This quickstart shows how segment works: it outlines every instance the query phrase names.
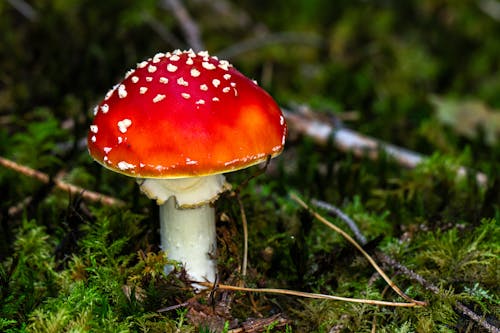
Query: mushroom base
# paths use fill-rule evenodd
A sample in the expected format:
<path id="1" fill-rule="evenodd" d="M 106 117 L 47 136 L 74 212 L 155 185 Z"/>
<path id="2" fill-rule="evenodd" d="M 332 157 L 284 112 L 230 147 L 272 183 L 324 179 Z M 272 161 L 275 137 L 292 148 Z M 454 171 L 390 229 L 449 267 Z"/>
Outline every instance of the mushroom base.
<path id="1" fill-rule="evenodd" d="M 205 281 L 214 282 L 216 271 L 216 242 L 215 211 L 213 207 L 207 204 L 194 208 L 183 209 L 176 207 L 174 198 L 170 197 L 165 204 L 160 206 L 160 222 L 161 242 L 162 248 L 168 257 L 183 264 L 190 279 L 194 281 Z M 173 269 L 172 265 L 165 267 L 166 273 L 170 273 Z M 202 287 L 193 283 L 193 287 L 202 289 Z"/>
<path id="2" fill-rule="evenodd" d="M 214 202 L 222 192 L 230 189 L 230 184 L 226 182 L 225 178 L 223 174 L 217 174 L 208 176 L 186 178 L 168 179 L 160 179 L 150 178 L 137 180 L 143 193 L 145 193 L 151 199 L 156 200 L 158 205 L 163 205 L 171 196 L 175 197 L 178 206 L 182 208 L 195 207 Z"/>

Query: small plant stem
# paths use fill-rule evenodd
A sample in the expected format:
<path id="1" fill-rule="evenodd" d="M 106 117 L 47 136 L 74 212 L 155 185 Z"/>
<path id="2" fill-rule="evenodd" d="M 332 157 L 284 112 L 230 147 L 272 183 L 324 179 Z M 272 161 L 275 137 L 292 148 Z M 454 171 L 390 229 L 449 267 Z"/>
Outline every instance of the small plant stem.
<path id="1" fill-rule="evenodd" d="M 241 274 L 243 278 L 245 277 L 247 273 L 248 255 L 248 228 L 246 216 L 243 204 L 239 195 L 238 193 L 236 196 L 240 209 L 241 216 L 242 220 L 243 234 L 243 254 L 242 267 Z"/>
<path id="2" fill-rule="evenodd" d="M 382 277 L 386 282 L 396 293 L 409 302 L 417 304 L 421 306 L 425 306 L 428 304 L 425 302 L 415 300 L 408 296 L 399 289 L 394 283 L 383 271 L 368 253 L 349 235 L 341 229 L 336 226 L 327 220 L 322 216 L 316 212 L 311 209 L 302 199 L 298 197 L 295 193 L 291 192 L 290 195 L 291 199 L 296 202 L 305 209 L 318 220 L 322 223 L 330 228 L 340 234 L 359 251 L 360 251 L 375 269 Z"/>
<path id="3" fill-rule="evenodd" d="M 217 284 L 215 287 L 216 289 L 236 291 L 263 293 L 279 294 L 303 297 L 306 298 L 322 299 L 342 301 L 348 302 L 368 304 L 373 305 L 389 306 L 400 307 L 418 307 L 423 305 L 422 302 L 412 302 L 408 303 L 402 302 L 395 302 L 375 300 L 365 299 L 360 299 L 352 298 L 330 295 L 297 291 L 284 289 L 268 288 L 253 288 L 233 286 L 229 285 Z M 195 282 L 203 286 L 208 287 L 214 287 L 214 286 L 206 282 Z"/>
<path id="4" fill-rule="evenodd" d="M 65 182 L 59 179 L 53 179 L 48 175 L 44 173 L 26 166 L 17 163 L 4 157 L 0 157 L 0 165 L 13 170 L 24 175 L 35 179 L 45 184 L 49 184 L 52 181 L 57 188 L 74 195 L 81 195 L 85 199 L 111 206 L 125 206 L 124 202 L 118 199 L 85 189 Z"/>
<path id="5" fill-rule="evenodd" d="M 179 262 L 184 265 L 190 278 L 197 281 L 205 281 L 214 282 L 216 273 L 216 262 L 215 258 L 216 246 L 215 210 L 210 204 L 206 204 L 193 208 L 180 208 L 176 207 L 176 201 L 174 197 L 170 197 L 164 204 L 160 205 L 160 227 L 161 245 L 168 258 Z M 165 270 L 167 274 L 173 270 L 173 266 L 167 266 Z"/>
<path id="6" fill-rule="evenodd" d="M 265 172 L 271 160 L 271 156 L 268 156 L 265 163 L 264 167 L 259 169 L 252 175 L 243 181 L 230 195 L 235 196 L 239 205 L 242 222 L 243 232 L 243 256 L 241 273 L 242 277 L 246 277 L 248 262 L 248 225 L 244 207 L 243 202 L 240 196 L 241 189 L 248 185 L 251 179 L 253 179 L 259 176 Z M 244 281 L 241 282 L 244 283 Z"/>

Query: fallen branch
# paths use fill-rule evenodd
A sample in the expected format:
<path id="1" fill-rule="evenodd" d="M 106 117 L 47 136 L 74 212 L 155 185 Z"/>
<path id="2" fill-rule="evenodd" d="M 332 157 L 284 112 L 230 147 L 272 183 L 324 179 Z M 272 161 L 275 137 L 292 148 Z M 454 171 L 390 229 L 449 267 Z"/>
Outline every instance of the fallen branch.
<path id="1" fill-rule="evenodd" d="M 383 253 L 376 253 L 379 260 L 386 264 L 413 280 L 421 284 L 425 289 L 429 290 L 435 294 L 439 295 L 440 293 L 439 288 L 425 279 L 424 277 L 406 267 L 394 259 L 390 257 Z M 489 332 L 494 333 L 500 333 L 500 329 L 487 322 L 485 318 L 479 315 L 466 306 L 457 300 L 454 305 L 462 314 L 468 317 L 484 328 Z"/>
<path id="2" fill-rule="evenodd" d="M 342 221 L 346 223 L 353 233 L 356 239 L 361 245 L 365 245 L 367 242 L 366 238 L 361 232 L 354 221 L 348 216 L 344 213 L 338 208 L 326 202 L 312 198 L 311 203 L 315 206 L 321 208 L 339 217 Z"/>
<path id="3" fill-rule="evenodd" d="M 65 182 L 59 179 L 53 179 L 48 175 L 44 173 L 26 166 L 17 163 L 4 157 L 0 157 L 0 165 L 37 180 L 45 184 L 49 184 L 51 181 L 54 183 L 55 187 L 59 189 L 74 195 L 81 195 L 85 199 L 111 206 L 122 206 L 126 204 L 118 199 L 85 189 Z"/>
<path id="4" fill-rule="evenodd" d="M 336 148 L 344 152 L 350 152 L 359 157 L 368 157 L 374 160 L 378 158 L 381 152 L 394 159 L 400 165 L 409 168 L 414 168 L 419 164 L 423 162 L 427 157 L 418 153 L 369 137 L 344 127 L 335 126 L 325 121 L 320 120 L 316 117 L 313 117 L 311 113 L 299 112 L 293 112 L 282 108 L 282 110 L 291 131 L 295 131 L 301 134 L 306 135 L 314 139 L 318 144 L 325 145 L 331 140 Z M 484 173 L 476 172 L 475 176 L 477 183 L 485 187 L 487 183 L 487 177 Z M 459 165 L 456 176 L 463 177 L 471 170 Z"/>

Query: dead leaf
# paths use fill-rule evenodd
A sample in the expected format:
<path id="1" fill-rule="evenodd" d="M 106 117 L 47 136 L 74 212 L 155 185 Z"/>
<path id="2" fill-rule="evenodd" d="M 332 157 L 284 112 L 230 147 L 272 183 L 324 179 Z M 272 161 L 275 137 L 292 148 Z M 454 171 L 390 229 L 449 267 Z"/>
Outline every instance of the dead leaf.
<path id="1" fill-rule="evenodd" d="M 485 142 L 490 145 L 495 145 L 500 138 L 500 110 L 491 108 L 483 102 L 478 100 L 458 100 L 436 96 L 431 96 L 431 102 L 435 108 L 437 120 L 443 125 L 451 127 L 456 133 L 469 139 L 476 139 L 481 132 L 484 136 Z"/>

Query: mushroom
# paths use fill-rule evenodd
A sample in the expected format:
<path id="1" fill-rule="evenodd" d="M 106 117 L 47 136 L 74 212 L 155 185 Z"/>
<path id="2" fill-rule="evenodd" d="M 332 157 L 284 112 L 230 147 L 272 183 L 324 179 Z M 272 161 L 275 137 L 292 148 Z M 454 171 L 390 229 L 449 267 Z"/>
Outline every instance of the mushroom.
<path id="1" fill-rule="evenodd" d="M 239 72 L 228 62 L 209 55 L 206 51 L 198 52 L 177 50 L 171 53 L 159 53 L 126 73 L 125 78 L 105 95 L 105 99 L 93 109 L 95 117 L 88 134 L 88 149 L 91 156 L 106 168 L 136 178 L 141 190 L 160 206 L 160 220 L 161 246 L 168 257 L 183 264 L 190 280 L 214 282 L 216 274 L 216 240 L 214 203 L 220 194 L 230 188 L 223 173 L 245 168 L 264 161 L 281 153 L 284 146 L 287 127 L 279 106 L 262 88 Z M 170 272 L 174 267 L 166 266 L 165 271 Z"/>

